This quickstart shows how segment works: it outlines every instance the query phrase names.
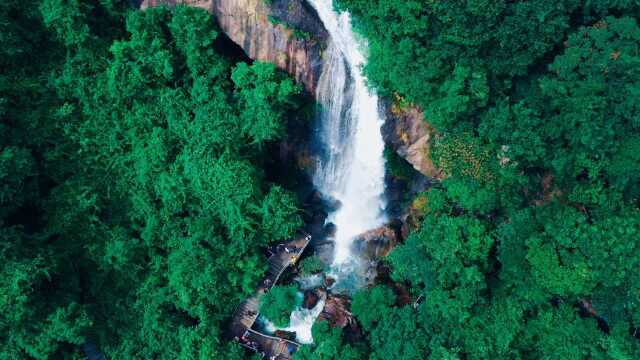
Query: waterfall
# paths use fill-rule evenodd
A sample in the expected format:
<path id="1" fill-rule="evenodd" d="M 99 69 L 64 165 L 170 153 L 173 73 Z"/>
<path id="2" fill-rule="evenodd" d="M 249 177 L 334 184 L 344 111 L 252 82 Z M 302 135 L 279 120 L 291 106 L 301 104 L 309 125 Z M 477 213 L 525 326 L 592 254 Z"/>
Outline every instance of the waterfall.
<path id="1" fill-rule="evenodd" d="M 319 105 L 316 134 L 320 154 L 314 179 L 315 186 L 323 193 L 340 202 L 341 206 L 328 218 L 336 225 L 334 259 L 329 274 L 337 281 L 333 289 L 355 289 L 361 286 L 363 276 L 358 255 L 351 252 L 354 238 L 371 229 L 381 226 L 386 220 L 384 211 L 386 204 L 384 196 L 385 185 L 384 180 L 385 173 L 384 148 L 381 129 L 384 122 L 377 95 L 367 88 L 362 69 L 366 59 L 363 49 L 364 44 L 358 41 L 351 27 L 350 15 L 346 12 L 338 13 L 333 10 L 332 0 L 307 0 L 315 9 L 330 35 L 330 40 L 324 55 L 324 65 L 317 89 L 317 98 Z M 325 301 L 321 301 L 317 306 L 310 310 L 299 307 L 291 314 L 290 325 L 282 330 L 295 331 L 297 340 L 303 343 L 312 343 L 311 327 L 322 310 Z M 272 331 L 277 330 L 271 325 L 266 327 Z"/>
<path id="2" fill-rule="evenodd" d="M 362 68 L 366 60 L 362 42 L 358 41 L 352 29 L 350 16 L 347 12 L 338 13 L 334 11 L 332 0 L 307 0 L 315 9 L 330 35 L 330 42 L 324 55 L 325 65 L 317 89 L 317 98 L 320 106 L 317 134 L 317 139 L 322 149 L 314 183 L 321 192 L 332 197 L 341 203 L 340 208 L 331 215 L 330 219 L 336 226 L 334 262 L 332 268 L 338 276 L 338 282 L 345 268 L 353 269 L 353 263 L 358 258 L 351 253 L 351 246 L 355 237 L 367 231 L 383 224 L 385 220 L 384 209 L 386 205 L 384 197 L 384 187 L 385 163 L 383 155 L 384 147 L 381 130 L 384 120 L 380 110 L 379 100 L 376 94 L 366 86 L 366 80 L 362 73 Z"/>

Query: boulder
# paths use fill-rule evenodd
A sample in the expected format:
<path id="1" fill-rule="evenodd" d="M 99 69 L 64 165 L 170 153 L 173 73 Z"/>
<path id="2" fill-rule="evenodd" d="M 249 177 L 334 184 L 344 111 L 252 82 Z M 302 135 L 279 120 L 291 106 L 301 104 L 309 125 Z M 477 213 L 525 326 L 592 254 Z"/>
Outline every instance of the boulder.
<path id="1" fill-rule="evenodd" d="M 383 136 L 386 143 L 390 145 L 397 153 L 397 154 L 405 159 L 418 171 L 429 178 L 435 180 L 440 180 L 444 178 L 444 174 L 440 169 L 436 168 L 431 157 L 431 144 L 436 134 L 434 129 L 424 119 L 424 114 L 418 107 L 408 106 L 403 107 L 397 104 L 386 106 L 387 120 L 382 129 Z"/>
<path id="2" fill-rule="evenodd" d="M 368 231 L 354 239 L 354 246 L 359 253 L 365 258 L 371 260 L 375 260 L 387 256 L 394 247 L 398 244 L 400 239 L 399 232 L 400 223 L 393 222 L 382 227 Z"/>
<path id="3" fill-rule="evenodd" d="M 347 296 L 341 295 L 334 295 L 332 294 L 327 296 L 324 307 L 318 318 L 320 320 L 329 321 L 330 326 L 344 328 L 350 324 L 354 323 L 355 319 L 353 315 L 350 311 L 350 300 Z"/>
<path id="4" fill-rule="evenodd" d="M 324 227 L 324 237 L 328 239 L 334 239 L 337 231 L 337 228 L 335 224 L 333 223 L 327 223 Z"/>
<path id="5" fill-rule="evenodd" d="M 312 290 L 307 290 L 304 292 L 303 307 L 303 308 L 307 309 L 311 309 L 315 307 L 319 301 L 320 300 L 320 296 L 319 295 L 316 291 Z"/>
<path id="6" fill-rule="evenodd" d="M 140 5 L 141 9 L 164 5 L 173 6 L 181 4 L 203 8 L 214 15 L 220 27 L 231 40 L 240 46 L 251 59 L 272 63 L 294 76 L 297 81 L 303 84 L 310 93 L 314 95 L 323 66 L 322 53 L 329 36 L 313 8 L 303 0 L 143 0 Z"/>
<path id="7" fill-rule="evenodd" d="M 328 276 L 326 276 L 324 280 L 324 286 L 325 288 L 329 288 L 333 286 L 334 285 L 336 281 L 335 279 Z"/>

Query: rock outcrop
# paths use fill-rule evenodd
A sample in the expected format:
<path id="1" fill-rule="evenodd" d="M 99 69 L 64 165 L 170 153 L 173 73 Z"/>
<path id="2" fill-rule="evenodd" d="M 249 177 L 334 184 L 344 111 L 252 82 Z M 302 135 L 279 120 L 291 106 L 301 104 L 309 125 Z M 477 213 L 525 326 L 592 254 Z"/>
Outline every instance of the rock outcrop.
<path id="1" fill-rule="evenodd" d="M 393 149 L 402 157 L 408 161 L 416 170 L 431 179 L 437 180 L 441 180 L 444 176 L 443 172 L 435 166 L 431 158 L 431 145 L 436 132 L 424 120 L 424 114 L 418 107 L 402 107 L 395 104 L 387 107 L 387 120 L 383 127 L 382 131 L 385 143 L 390 144 Z"/>
<path id="2" fill-rule="evenodd" d="M 319 301 L 327 299 L 327 294 L 326 290 L 322 287 L 310 290 L 305 290 L 304 294 L 304 298 L 302 307 L 306 309 L 312 309 L 318 305 Z"/>
<path id="3" fill-rule="evenodd" d="M 302 0 L 142 0 L 140 9 L 164 5 L 173 6 L 180 4 L 204 8 L 214 15 L 220 27 L 230 39 L 240 46 L 251 59 L 273 63 L 294 76 L 313 95 L 323 68 L 322 53 L 329 35 L 312 7 Z"/>
<path id="4" fill-rule="evenodd" d="M 361 254 L 365 258 L 371 260 L 377 260 L 387 256 L 391 251 L 399 242 L 399 229 L 403 224 L 392 224 L 368 231 L 354 239 L 354 246 L 356 247 L 356 251 Z"/>
<path id="5" fill-rule="evenodd" d="M 344 328 L 348 325 L 355 323 L 355 319 L 350 310 L 350 300 L 347 296 L 331 294 L 327 298 L 323 309 L 317 320 L 321 320 L 328 321 L 332 327 L 337 327 Z"/>

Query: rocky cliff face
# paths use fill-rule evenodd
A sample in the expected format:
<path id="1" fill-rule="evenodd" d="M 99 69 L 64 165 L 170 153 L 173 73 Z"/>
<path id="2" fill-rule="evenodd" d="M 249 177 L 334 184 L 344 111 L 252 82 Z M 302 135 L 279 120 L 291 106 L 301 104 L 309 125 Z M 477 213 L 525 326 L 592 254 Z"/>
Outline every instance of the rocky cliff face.
<path id="1" fill-rule="evenodd" d="M 199 7 L 207 10 L 215 16 L 220 27 L 232 41 L 241 46 L 251 59 L 273 63 L 294 76 L 313 95 L 322 70 L 322 51 L 325 47 L 328 35 L 314 10 L 302 0 L 142 0 L 140 9 L 163 5 L 173 6 L 182 4 Z"/>
<path id="2" fill-rule="evenodd" d="M 390 144 L 393 149 L 402 157 L 406 159 L 417 171 L 430 178 L 436 180 L 441 180 L 444 176 L 443 172 L 435 166 L 431 158 L 431 145 L 436 132 L 424 120 L 424 113 L 419 109 L 415 107 L 401 107 L 396 104 L 387 106 L 387 120 L 382 131 L 385 143 Z"/>
<path id="3" fill-rule="evenodd" d="M 330 294 L 327 298 L 323 309 L 317 320 L 328 321 L 330 326 L 344 328 L 350 324 L 355 323 L 355 319 L 350 310 L 351 305 L 351 301 L 348 296 L 336 294 Z"/>

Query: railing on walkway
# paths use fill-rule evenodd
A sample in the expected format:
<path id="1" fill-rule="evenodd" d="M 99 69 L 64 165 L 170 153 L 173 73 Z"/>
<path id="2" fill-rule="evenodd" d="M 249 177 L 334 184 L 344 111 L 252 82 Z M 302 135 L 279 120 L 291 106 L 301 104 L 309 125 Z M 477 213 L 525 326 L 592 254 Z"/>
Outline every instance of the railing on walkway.
<path id="1" fill-rule="evenodd" d="M 277 337 L 264 334 L 252 329 L 248 329 L 249 332 L 267 339 L 279 341 L 283 341 L 287 343 L 291 344 L 297 347 L 301 346 L 301 344 L 291 340 L 284 338 Z"/>
<path id="2" fill-rule="evenodd" d="M 278 251 L 274 253 L 268 258 L 269 268 L 266 276 L 260 284 L 255 294 L 249 298 L 241 302 L 236 308 L 232 317 L 231 332 L 242 346 L 265 356 L 274 357 L 281 359 L 290 359 L 292 353 L 288 350 L 288 346 L 283 347 L 278 345 L 284 344 L 288 344 L 293 346 L 297 350 L 300 344 L 294 341 L 274 336 L 267 335 L 254 330 L 252 328 L 259 315 L 260 300 L 266 292 L 276 285 L 281 276 L 288 267 L 295 264 L 311 241 L 311 235 L 301 232 L 301 234 L 285 245 Z M 248 340 L 245 335 L 251 335 L 256 336 L 258 341 L 251 341 L 251 344 L 244 343 Z M 287 251 L 292 248 L 296 251 Z M 259 344 L 262 348 L 258 348 Z"/>

